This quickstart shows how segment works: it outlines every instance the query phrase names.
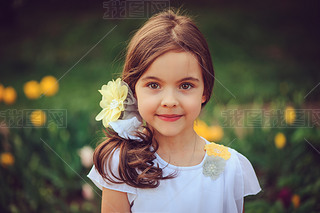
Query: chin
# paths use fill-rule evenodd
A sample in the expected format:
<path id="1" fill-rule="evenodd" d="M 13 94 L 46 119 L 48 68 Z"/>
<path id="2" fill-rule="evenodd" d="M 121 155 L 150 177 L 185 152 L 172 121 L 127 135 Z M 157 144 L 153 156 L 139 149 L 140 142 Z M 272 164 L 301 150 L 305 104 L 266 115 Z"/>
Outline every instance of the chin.
<path id="1" fill-rule="evenodd" d="M 181 131 L 177 131 L 177 129 L 169 128 L 164 128 L 162 129 L 156 129 L 156 134 L 158 134 L 162 136 L 169 137 L 173 137 L 178 135 L 181 134 Z"/>

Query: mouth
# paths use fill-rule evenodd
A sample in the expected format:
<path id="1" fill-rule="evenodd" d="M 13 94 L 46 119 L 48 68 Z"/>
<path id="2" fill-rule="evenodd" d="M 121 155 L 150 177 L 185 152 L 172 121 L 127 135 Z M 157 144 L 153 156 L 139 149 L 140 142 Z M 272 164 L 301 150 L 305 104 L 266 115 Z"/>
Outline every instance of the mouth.
<path id="1" fill-rule="evenodd" d="M 182 115 L 174 114 L 157 114 L 158 118 L 164 121 L 168 121 L 171 122 L 176 121 L 182 117 Z"/>

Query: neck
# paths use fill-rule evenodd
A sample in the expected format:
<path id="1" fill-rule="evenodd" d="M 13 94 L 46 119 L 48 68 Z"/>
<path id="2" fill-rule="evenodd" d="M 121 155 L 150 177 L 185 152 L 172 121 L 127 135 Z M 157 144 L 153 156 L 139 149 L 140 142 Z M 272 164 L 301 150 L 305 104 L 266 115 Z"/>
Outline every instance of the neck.
<path id="1" fill-rule="evenodd" d="M 193 129 L 191 130 L 193 131 L 188 131 L 187 133 L 181 134 L 174 136 L 165 136 L 160 134 L 156 132 L 154 132 L 154 137 L 157 141 L 159 145 L 159 150 L 163 151 L 164 152 L 179 153 L 189 151 L 193 151 L 194 149 L 195 144 L 198 139 L 199 136 L 197 135 Z"/>
<path id="2" fill-rule="evenodd" d="M 164 136 L 158 133 L 154 132 L 154 137 L 159 144 L 159 148 L 156 153 L 164 160 L 169 163 L 176 166 L 191 166 L 198 165 L 202 161 L 205 154 L 204 148 L 205 142 L 196 134 L 194 130 L 188 132 L 188 134 L 179 134 L 179 136 L 170 137 L 168 136 Z"/>

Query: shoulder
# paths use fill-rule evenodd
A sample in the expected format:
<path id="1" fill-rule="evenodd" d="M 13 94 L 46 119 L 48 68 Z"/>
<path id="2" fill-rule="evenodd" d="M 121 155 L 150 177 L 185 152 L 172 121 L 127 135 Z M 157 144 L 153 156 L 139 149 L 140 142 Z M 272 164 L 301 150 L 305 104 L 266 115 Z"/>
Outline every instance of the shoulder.
<path id="1" fill-rule="evenodd" d="M 232 148 L 228 147 L 227 148 L 228 150 L 231 154 L 230 161 L 229 159 L 229 164 L 233 164 L 237 166 L 241 166 L 244 163 L 245 164 L 249 163 L 251 165 L 250 161 L 243 155 L 236 150 Z"/>
<path id="2" fill-rule="evenodd" d="M 230 154 L 230 159 L 227 160 L 226 165 L 226 173 L 229 174 L 229 173 L 233 175 L 234 176 L 242 176 L 244 172 L 245 172 L 243 168 L 250 166 L 252 167 L 251 163 L 250 162 L 247 158 L 237 151 L 236 150 L 229 147 L 227 147 L 228 150 Z"/>
<path id="3" fill-rule="evenodd" d="M 251 167 L 253 167 L 252 166 L 249 160 L 243 155 L 234 149 L 226 146 L 205 140 L 206 142 L 205 149 L 208 156 L 212 156 L 216 157 L 217 156 L 222 158 L 226 161 L 227 167 L 231 167 L 229 169 L 237 170 L 238 169 L 242 170 L 242 168 Z"/>
<path id="4" fill-rule="evenodd" d="M 215 179 L 223 173 L 227 177 L 242 173 L 242 168 L 241 164 L 240 157 L 241 154 L 239 153 L 235 150 L 226 146 L 212 142 L 210 142 L 206 141 L 206 144 L 204 148 L 206 152 L 207 158 L 205 162 L 204 169 L 209 168 L 212 170 L 212 174 L 208 174 L 208 176 L 214 177 L 212 178 Z M 219 169 L 219 173 L 215 172 L 214 174 L 213 170 L 216 170 Z M 207 164 L 212 165 L 214 166 L 207 166 Z"/>
<path id="5" fill-rule="evenodd" d="M 227 163 L 230 167 L 237 171 L 240 170 L 238 171 L 242 173 L 253 172 L 255 176 L 255 173 L 253 167 L 251 163 L 248 159 L 248 158 L 244 156 L 244 155 L 240 153 L 236 150 L 232 148 L 228 147 L 227 146 L 229 153 L 230 151 L 231 156 Z"/>
<path id="6" fill-rule="evenodd" d="M 215 156 L 214 157 L 218 156 L 225 161 L 224 172 L 223 170 L 223 175 L 225 182 L 232 188 L 236 188 L 240 190 L 237 193 L 239 198 L 248 195 L 253 194 L 257 194 L 261 189 L 256 175 L 252 165 L 248 159 L 243 155 L 234 149 L 220 144 L 212 143 L 207 141 L 206 146 L 206 152 L 209 157 Z"/>

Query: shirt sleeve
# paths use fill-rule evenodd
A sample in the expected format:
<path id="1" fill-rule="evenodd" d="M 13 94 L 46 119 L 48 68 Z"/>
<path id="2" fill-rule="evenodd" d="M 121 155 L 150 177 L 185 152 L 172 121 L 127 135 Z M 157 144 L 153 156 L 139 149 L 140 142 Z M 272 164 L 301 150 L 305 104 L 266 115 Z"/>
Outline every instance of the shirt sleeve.
<path id="1" fill-rule="evenodd" d="M 253 167 L 250 162 L 246 157 L 234 150 L 237 161 L 235 162 L 236 164 L 234 180 L 234 197 L 238 211 L 236 212 L 240 212 L 242 213 L 244 201 L 243 197 L 250 195 L 254 195 L 260 192 L 261 190 L 257 177 L 253 168 Z"/>
<path id="2" fill-rule="evenodd" d="M 96 169 L 94 165 L 93 166 L 87 176 L 101 191 L 103 187 L 106 188 L 113 190 L 124 192 L 128 193 L 132 195 L 136 195 L 137 191 L 135 187 L 130 186 L 125 183 L 117 184 L 104 179 L 99 173 Z M 119 177 L 118 167 L 119 163 L 119 154 L 120 152 L 118 148 L 114 153 L 112 157 L 111 164 L 111 168 L 107 168 L 108 162 L 106 164 L 105 171 L 110 172 L 111 170 L 117 178 L 118 177 Z M 109 173 L 110 177 L 114 177 Z M 117 181 L 119 180 L 114 180 Z"/>
<path id="3" fill-rule="evenodd" d="M 224 204 L 225 212 L 232 212 L 242 213 L 244 200 L 243 198 L 248 195 L 256 195 L 261 189 L 257 177 L 251 164 L 247 158 L 233 149 L 229 148 L 229 150 L 231 153 L 231 158 L 227 162 L 225 173 L 225 182 L 226 180 L 225 188 L 226 186 L 225 193 L 225 198 Z"/>
<path id="4" fill-rule="evenodd" d="M 254 195 L 260 192 L 261 190 L 258 180 L 252 165 L 246 157 L 239 153 L 237 153 L 241 168 L 242 173 L 243 187 L 243 192 L 242 196 L 244 197 L 250 195 Z"/>

